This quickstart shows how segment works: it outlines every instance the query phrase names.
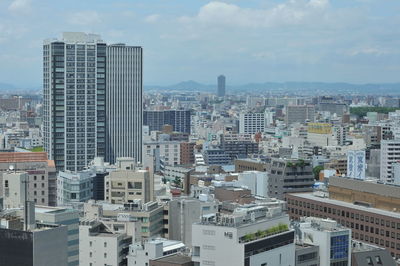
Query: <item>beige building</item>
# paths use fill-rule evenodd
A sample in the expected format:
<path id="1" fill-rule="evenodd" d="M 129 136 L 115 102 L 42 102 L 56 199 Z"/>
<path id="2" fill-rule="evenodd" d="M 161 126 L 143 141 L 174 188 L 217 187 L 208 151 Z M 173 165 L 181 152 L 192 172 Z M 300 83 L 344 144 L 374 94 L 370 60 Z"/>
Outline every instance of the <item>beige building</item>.
<path id="1" fill-rule="evenodd" d="M 121 204 L 131 202 L 138 199 L 142 200 L 142 202 L 149 202 L 152 197 L 152 193 L 150 187 L 150 176 L 148 170 L 140 169 L 128 170 L 121 169 L 112 172 L 107 176 L 105 178 L 105 200 L 113 204 Z"/>

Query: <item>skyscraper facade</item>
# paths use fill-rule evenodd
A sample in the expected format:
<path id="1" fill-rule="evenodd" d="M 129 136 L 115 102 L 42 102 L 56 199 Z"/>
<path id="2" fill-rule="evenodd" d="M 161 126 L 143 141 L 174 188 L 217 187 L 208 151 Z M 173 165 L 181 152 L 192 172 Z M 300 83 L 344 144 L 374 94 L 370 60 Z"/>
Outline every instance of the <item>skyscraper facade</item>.
<path id="1" fill-rule="evenodd" d="M 126 46 L 123 44 L 111 45 L 107 47 L 106 92 L 106 156 L 105 160 L 114 164 L 117 157 L 133 157 L 137 161 L 141 161 L 142 151 L 142 118 L 143 114 L 142 101 L 142 47 Z"/>
<path id="2" fill-rule="evenodd" d="M 109 46 L 101 40 L 99 35 L 76 32 L 62 34 L 63 38 L 59 40 L 48 40 L 44 42 L 43 51 L 43 81 L 44 103 L 44 148 L 48 152 L 49 158 L 55 161 L 57 170 L 82 171 L 94 157 L 102 157 L 113 162 L 117 156 L 124 156 L 135 157 L 139 161 L 141 156 L 142 92 L 142 51 L 140 47 L 129 47 L 122 45 L 113 45 Z"/>
<path id="3" fill-rule="evenodd" d="M 106 49 L 106 44 L 101 40 L 99 35 L 80 33 L 64 33 L 62 39 L 45 41 L 43 48 L 43 79 L 44 101 L 44 148 L 48 153 L 49 159 L 54 160 L 58 170 L 66 170 L 77 171 L 82 170 L 96 155 L 104 157 L 105 149 L 105 73 Z"/>
<path id="4" fill-rule="evenodd" d="M 144 113 L 143 124 L 149 126 L 149 131 L 161 131 L 164 125 L 170 125 L 173 127 L 173 131 L 186 133 L 190 133 L 191 127 L 191 110 L 164 110 L 160 111 L 156 110 L 145 110 Z"/>
<path id="5" fill-rule="evenodd" d="M 219 75 L 217 79 L 218 83 L 218 89 L 217 93 L 218 97 L 224 97 L 225 95 L 225 85 L 226 79 L 224 75 Z"/>

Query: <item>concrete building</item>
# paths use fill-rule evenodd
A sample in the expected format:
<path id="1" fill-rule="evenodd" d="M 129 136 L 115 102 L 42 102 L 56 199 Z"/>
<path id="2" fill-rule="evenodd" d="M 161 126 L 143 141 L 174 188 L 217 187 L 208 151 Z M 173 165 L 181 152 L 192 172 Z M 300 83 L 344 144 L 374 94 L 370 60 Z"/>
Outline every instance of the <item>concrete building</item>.
<path id="1" fill-rule="evenodd" d="M 282 213 L 280 209 L 267 209 L 266 207 L 258 206 L 260 207 L 239 208 L 229 215 L 222 214 L 217 216 L 203 216 L 202 222 L 193 225 L 192 234 L 192 259 L 195 265 L 230 265 L 234 266 L 251 265 L 295 265 L 295 255 L 294 232 L 288 228 L 289 219 L 287 215 Z"/>
<path id="2" fill-rule="evenodd" d="M 37 221 L 43 222 L 47 224 L 54 225 L 67 225 L 67 246 L 65 249 L 67 252 L 68 262 L 67 266 L 75 266 L 79 265 L 79 211 L 73 209 L 60 207 L 36 206 L 35 211 L 35 216 Z"/>
<path id="3" fill-rule="evenodd" d="M 320 266 L 319 247 L 319 246 L 304 244 L 305 243 L 302 244 L 296 243 L 295 258 L 295 265 L 298 266 Z"/>
<path id="4" fill-rule="evenodd" d="M 89 170 L 84 170 L 79 172 L 59 171 L 57 178 L 57 195 L 58 206 L 63 206 L 77 204 L 81 202 L 85 202 L 88 200 L 93 198 L 93 182 L 96 175 L 95 171 Z"/>
<path id="5" fill-rule="evenodd" d="M 218 212 L 218 205 L 216 201 L 212 198 L 204 194 L 200 196 L 200 199 L 190 198 L 180 198 L 174 199 L 168 203 L 168 235 L 169 239 L 177 240 L 182 241 L 185 245 L 190 247 L 192 243 L 192 230 L 193 224 L 201 221 L 200 216 L 205 215 L 214 214 Z"/>
<path id="6" fill-rule="evenodd" d="M 242 112 L 241 112 L 239 115 L 239 133 L 242 134 L 253 134 L 260 133 L 258 132 L 264 133 L 266 128 L 266 120 L 265 113 Z"/>
<path id="7" fill-rule="evenodd" d="M 220 75 L 219 77 L 218 75 L 217 82 L 217 87 L 218 85 L 217 92 L 217 96 L 220 97 L 224 97 L 226 92 L 226 77 L 224 75 Z"/>
<path id="8" fill-rule="evenodd" d="M 353 241 L 352 246 L 352 266 L 360 266 L 364 265 L 373 266 L 394 266 L 398 265 L 394 260 L 386 249 L 377 247 L 372 245 Z"/>
<path id="9" fill-rule="evenodd" d="M 92 266 L 99 265 L 128 265 L 126 256 L 128 255 L 129 245 L 136 239 L 136 235 L 138 233 L 139 226 L 132 217 L 121 214 L 116 221 L 111 219 L 103 221 L 102 219 L 84 219 L 80 222 L 79 231 L 79 236 L 80 252 L 79 256 L 80 260 L 80 265 L 88 265 Z"/>
<path id="10" fill-rule="evenodd" d="M 273 158 L 271 162 L 271 166 L 269 170 L 269 177 L 268 181 L 269 189 L 269 196 L 274 198 L 283 199 L 286 193 L 305 192 L 313 190 L 314 180 L 314 176 L 312 172 L 312 167 L 310 163 L 302 160 L 282 159 L 277 159 Z"/>
<path id="11" fill-rule="evenodd" d="M 193 165 L 195 162 L 194 150 L 196 143 L 192 142 L 181 142 L 180 145 L 180 164 L 183 165 Z"/>
<path id="12" fill-rule="evenodd" d="M 300 220 L 299 229 L 301 236 L 301 241 L 305 244 L 319 246 L 319 251 L 320 265 L 332 265 L 351 266 L 351 230 L 343 227 L 334 220 L 309 217 Z"/>
<path id="13" fill-rule="evenodd" d="M 129 246 L 129 254 L 127 257 L 128 262 L 128 266 L 141 265 L 149 265 L 150 260 L 161 258 L 172 254 L 176 254 L 180 251 L 182 251 L 185 249 L 185 245 L 181 241 L 171 240 L 160 238 L 153 239 L 149 239 L 143 243 L 134 243 Z"/>
<path id="14" fill-rule="evenodd" d="M 7 209 L 20 208 L 24 207 L 25 201 L 27 200 L 28 194 L 27 188 L 28 176 L 26 172 L 9 172 L 4 174 L 3 175 L 3 191 L 2 193 L 4 197 L 4 208 Z"/>
<path id="15" fill-rule="evenodd" d="M 52 266 L 57 265 L 64 266 L 68 266 L 67 253 L 67 227 L 59 225 L 51 225 L 43 223 L 35 223 L 33 228 L 26 230 L 22 228 L 22 222 L 14 217 L 8 217 L 6 218 L 0 218 L 0 265 L 5 266 L 25 265 L 38 266 Z"/>
<path id="16" fill-rule="evenodd" d="M 27 173 L 29 181 L 27 185 L 28 191 L 28 199 L 33 201 L 38 204 L 44 205 L 55 206 L 57 203 L 57 194 L 56 171 L 54 161 L 47 159 L 47 152 L 2 152 L 0 155 L 0 197 L 3 190 L 2 188 L 3 184 L 2 179 L 3 173 L 7 172 L 11 168 L 16 171 L 23 171 Z"/>
<path id="17" fill-rule="evenodd" d="M 238 159 L 234 161 L 235 167 L 235 172 L 252 171 L 259 171 L 263 172 L 267 171 L 268 168 L 269 170 L 270 164 L 270 159 L 265 161 L 253 159 Z"/>
<path id="18" fill-rule="evenodd" d="M 232 161 L 230 156 L 224 150 L 216 148 L 212 149 L 208 149 L 203 151 L 204 162 L 208 165 L 227 165 L 231 163 Z"/>
<path id="19" fill-rule="evenodd" d="M 302 123 L 306 121 L 314 122 L 315 118 L 315 107 L 312 105 L 287 105 L 286 108 L 286 112 L 285 119 L 286 125 L 290 125 L 297 122 Z"/>
<path id="20" fill-rule="evenodd" d="M 268 197 L 269 195 L 269 179 L 268 175 L 270 175 L 266 172 L 254 171 L 245 171 L 243 172 L 238 174 L 238 183 L 242 186 L 251 190 L 251 194 L 262 197 Z"/>
<path id="21" fill-rule="evenodd" d="M 171 165 L 169 166 L 179 165 L 181 160 L 180 155 L 180 142 L 174 141 L 151 141 L 146 143 L 145 141 L 143 151 L 145 153 L 144 158 L 146 154 L 155 158 L 155 171 L 160 171 L 163 164 L 164 165 Z"/>
<path id="22" fill-rule="evenodd" d="M 150 187 L 152 183 L 150 179 L 150 175 L 148 170 L 141 169 L 138 167 L 132 169 L 128 169 L 120 168 L 112 172 L 105 177 L 105 200 L 113 204 L 121 204 L 131 202 L 135 200 L 140 200 L 144 203 L 151 201 L 154 188 Z"/>
<path id="23" fill-rule="evenodd" d="M 156 259 L 150 260 L 149 265 L 150 266 L 192 266 L 194 265 L 192 260 L 191 257 L 184 254 L 178 254 L 169 255 Z"/>
<path id="24" fill-rule="evenodd" d="M 400 140 L 398 139 L 395 139 L 391 140 L 382 140 L 381 142 L 380 157 L 381 162 L 380 165 L 380 180 L 384 182 L 392 182 L 394 181 L 392 177 L 392 164 L 396 162 L 400 161 Z"/>
<path id="25" fill-rule="evenodd" d="M 105 94 L 106 98 L 105 115 L 106 132 L 105 133 L 105 161 L 114 164 L 117 157 L 133 157 L 138 162 L 142 162 L 142 128 L 143 106 L 142 102 L 143 86 L 143 51 L 142 47 L 134 46 L 127 46 L 124 44 L 107 45 L 106 74 L 106 87 Z M 104 97 L 102 101 L 98 101 L 98 114 L 105 112 L 99 107 L 104 104 Z M 104 138 L 104 132 L 98 131 L 96 136 Z M 103 125 L 105 121 L 97 122 L 98 129 L 104 129 L 98 127 Z M 99 153 L 104 147 L 99 145 L 97 146 Z M 98 76 L 102 75 L 99 71 Z M 100 94 L 96 97 L 100 98 Z"/>

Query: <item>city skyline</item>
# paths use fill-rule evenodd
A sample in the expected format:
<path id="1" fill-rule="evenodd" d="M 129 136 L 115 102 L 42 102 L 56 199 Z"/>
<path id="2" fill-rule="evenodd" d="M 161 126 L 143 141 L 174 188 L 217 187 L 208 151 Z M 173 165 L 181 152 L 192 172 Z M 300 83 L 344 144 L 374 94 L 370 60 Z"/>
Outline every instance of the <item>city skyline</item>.
<path id="1" fill-rule="evenodd" d="M 394 2 L 368 1 L 335 1 L 321 0 L 271 1 L 199 1 L 182 4 L 178 1 L 129 2 L 125 1 L 95 3 L 91 1 L 56 6 L 51 2 L 42 2 L 38 5 L 29 0 L 1 1 L 0 42 L 2 46 L 0 57 L 3 63 L 0 68 L 0 83 L 9 83 L 19 87 L 30 88 L 40 86 L 41 57 L 37 55 L 41 48 L 42 40 L 50 36 L 59 36 L 62 31 L 77 31 L 100 34 L 111 43 L 125 42 L 130 45 L 145 47 L 144 85 L 169 85 L 185 80 L 195 80 L 202 83 L 214 84 L 216 75 L 223 73 L 228 77 L 232 85 L 254 82 L 310 81 L 364 83 L 397 83 L 400 66 L 396 28 L 400 4 Z M 53 24 L 46 23 L 54 17 Z M 23 76 L 18 75 L 22 70 Z"/>

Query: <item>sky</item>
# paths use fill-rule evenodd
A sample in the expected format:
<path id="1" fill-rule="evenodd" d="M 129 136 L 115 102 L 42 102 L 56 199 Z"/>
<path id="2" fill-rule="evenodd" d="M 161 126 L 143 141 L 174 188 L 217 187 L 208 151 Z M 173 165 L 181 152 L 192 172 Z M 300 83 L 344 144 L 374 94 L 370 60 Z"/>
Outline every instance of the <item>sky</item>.
<path id="1" fill-rule="evenodd" d="M 400 0 L 232 0 L 218 1 L 196 0 L 47 0 L 0 0 L 0 82 L 13 84 L 22 87 L 40 87 L 42 80 L 42 47 L 44 39 L 61 37 L 63 31 L 78 31 L 100 34 L 107 43 L 125 43 L 129 45 L 142 46 L 144 50 L 144 85 L 168 85 L 188 80 L 193 80 L 208 84 L 216 83 L 216 77 L 223 73 L 227 78 L 227 84 L 235 85 L 262 82 L 307 81 L 365 83 L 400 82 Z"/>

